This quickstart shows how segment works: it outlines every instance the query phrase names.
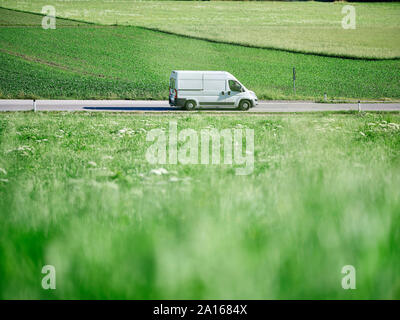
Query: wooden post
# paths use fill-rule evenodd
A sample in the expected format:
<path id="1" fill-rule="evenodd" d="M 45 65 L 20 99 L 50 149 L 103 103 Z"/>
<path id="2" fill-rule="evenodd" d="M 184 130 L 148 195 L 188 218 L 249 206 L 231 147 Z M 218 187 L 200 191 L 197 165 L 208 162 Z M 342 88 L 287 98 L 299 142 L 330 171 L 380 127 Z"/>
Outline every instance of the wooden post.
<path id="1" fill-rule="evenodd" d="M 293 87 L 294 95 L 296 95 L 296 88 L 295 84 L 296 78 L 296 70 L 294 66 L 293 69 Z"/>

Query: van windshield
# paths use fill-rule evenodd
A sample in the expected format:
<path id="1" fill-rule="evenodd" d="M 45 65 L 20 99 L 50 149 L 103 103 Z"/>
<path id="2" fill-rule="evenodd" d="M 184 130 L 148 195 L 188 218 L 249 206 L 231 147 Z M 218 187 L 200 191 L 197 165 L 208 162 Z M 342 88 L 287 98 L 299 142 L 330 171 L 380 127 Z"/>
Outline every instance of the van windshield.
<path id="1" fill-rule="evenodd" d="M 239 92 L 243 91 L 243 88 L 242 87 L 237 81 L 233 80 L 229 80 L 229 87 L 231 91 Z"/>

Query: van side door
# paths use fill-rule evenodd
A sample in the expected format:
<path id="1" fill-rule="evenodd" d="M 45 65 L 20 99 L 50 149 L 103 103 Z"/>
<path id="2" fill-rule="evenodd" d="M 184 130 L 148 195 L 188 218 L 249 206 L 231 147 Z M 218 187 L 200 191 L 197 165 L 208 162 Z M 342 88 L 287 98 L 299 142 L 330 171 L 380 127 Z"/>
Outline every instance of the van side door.
<path id="1" fill-rule="evenodd" d="M 219 106 L 225 106 L 227 102 L 226 99 L 226 79 L 219 75 L 209 75 L 205 74 L 203 81 L 203 89 L 204 87 L 202 99 L 200 102 L 200 107 Z"/>

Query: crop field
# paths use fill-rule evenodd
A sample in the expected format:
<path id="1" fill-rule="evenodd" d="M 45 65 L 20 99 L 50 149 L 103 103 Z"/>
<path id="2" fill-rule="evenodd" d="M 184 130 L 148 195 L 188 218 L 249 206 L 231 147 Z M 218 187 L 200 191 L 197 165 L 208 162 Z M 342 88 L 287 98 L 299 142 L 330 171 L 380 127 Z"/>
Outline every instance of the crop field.
<path id="1" fill-rule="evenodd" d="M 43 6 L 52 5 L 56 8 L 58 16 L 110 25 L 112 24 L 142 26 L 200 38 L 271 48 L 276 48 L 294 51 L 318 53 L 327 55 L 378 58 L 400 58 L 400 3 L 363 3 L 349 3 L 356 8 L 356 30 L 343 30 L 341 22 L 344 16 L 341 11 L 345 3 L 291 2 L 244 2 L 152 1 L 118 1 L 92 0 L 88 1 L 36 0 L 27 1 L 1 0 L 0 6 L 14 8 L 31 12 L 40 12 Z"/>
<path id="2" fill-rule="evenodd" d="M 41 16 L 32 14 L 0 9 L 0 98 L 61 98 L 156 99 L 168 99 L 168 81 L 171 69 L 228 70 L 262 99 L 303 99 L 322 100 L 325 91 L 330 99 L 369 99 L 398 100 L 400 96 L 400 60 L 371 61 L 344 59 L 253 48 L 210 42 L 162 33 L 131 26 L 109 26 L 105 27 L 57 19 L 57 30 L 45 30 L 41 28 Z M 292 69 L 295 65 L 297 72 L 297 95 L 294 96 L 292 86 Z"/>
<path id="3" fill-rule="evenodd" d="M 0 298 L 66 298 L 205 299 L 256 298 L 381 299 L 400 298 L 400 258 L 398 254 L 400 219 L 400 114 L 323 114 L 258 116 L 223 116 L 200 115 L 160 116 L 94 113 L 28 113 L 1 113 L 0 118 Z M 168 131 L 169 121 L 176 121 L 179 130 L 247 128 L 254 130 L 254 171 L 248 176 L 237 176 L 232 165 L 149 164 L 144 156 L 150 144 L 145 138 L 152 128 Z M 41 267 L 46 264 L 55 265 L 57 272 L 57 289 L 48 291 L 41 289 Z M 341 286 L 341 268 L 349 263 L 357 268 L 357 290 L 343 290 Z"/>

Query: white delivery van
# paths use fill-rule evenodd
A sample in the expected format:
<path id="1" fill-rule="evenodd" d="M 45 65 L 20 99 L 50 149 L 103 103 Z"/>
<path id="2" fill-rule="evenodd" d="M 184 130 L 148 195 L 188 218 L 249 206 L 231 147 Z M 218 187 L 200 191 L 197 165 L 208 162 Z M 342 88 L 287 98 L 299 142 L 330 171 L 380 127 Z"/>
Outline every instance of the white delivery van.
<path id="1" fill-rule="evenodd" d="M 257 97 L 253 91 L 250 91 L 236 79 L 233 75 L 228 72 L 222 71 L 172 71 L 170 76 L 169 95 L 169 105 L 183 107 L 188 110 L 192 110 L 197 108 L 215 106 L 233 108 L 238 108 L 242 110 L 246 110 L 257 105 L 258 101 Z"/>

